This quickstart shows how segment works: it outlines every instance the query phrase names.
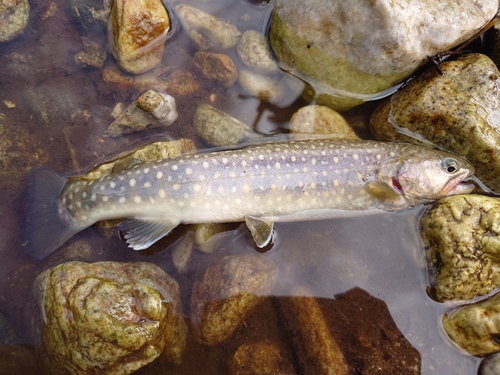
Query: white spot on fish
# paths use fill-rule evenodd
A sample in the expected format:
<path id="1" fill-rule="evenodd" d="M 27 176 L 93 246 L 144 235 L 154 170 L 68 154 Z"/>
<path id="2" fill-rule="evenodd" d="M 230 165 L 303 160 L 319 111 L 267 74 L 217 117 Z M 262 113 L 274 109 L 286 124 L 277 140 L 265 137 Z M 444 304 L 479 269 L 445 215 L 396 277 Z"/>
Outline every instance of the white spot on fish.
<path id="1" fill-rule="evenodd" d="M 251 191 L 251 187 L 249 185 L 245 184 L 243 187 L 245 193 L 249 193 Z"/>
<path id="2" fill-rule="evenodd" d="M 143 185 L 144 188 L 150 188 L 151 187 L 151 183 L 149 182 L 145 182 Z"/>
<path id="3" fill-rule="evenodd" d="M 318 162 L 317 161 L 316 158 L 312 158 L 311 160 L 311 164 L 314 165 Z"/>
<path id="4" fill-rule="evenodd" d="M 354 160 L 358 160 L 359 156 L 358 154 L 353 154 L 353 158 Z"/>
<path id="5" fill-rule="evenodd" d="M 174 191 L 178 191 L 180 189 L 180 185 L 178 184 L 174 184 L 172 187 L 172 188 Z"/>
<path id="6" fill-rule="evenodd" d="M 103 202 L 108 202 L 109 198 L 108 196 L 103 196 L 102 199 Z"/>
<path id="7" fill-rule="evenodd" d="M 221 174 L 218 172 L 214 174 L 213 178 L 216 179 L 220 178 Z"/>
<path id="8" fill-rule="evenodd" d="M 276 162 L 275 164 L 275 168 L 278 169 L 280 169 L 281 166 L 279 162 Z"/>
<path id="9" fill-rule="evenodd" d="M 184 207 L 185 206 L 185 202 L 181 201 L 178 201 L 178 206 L 180 207 Z"/>
<path id="10" fill-rule="evenodd" d="M 143 171 L 144 174 L 146 174 L 151 170 L 149 168 L 145 168 Z"/>
<path id="11" fill-rule="evenodd" d="M 199 177 L 200 182 L 201 181 L 205 181 L 206 179 L 205 175 L 201 174 Z"/>
<path id="12" fill-rule="evenodd" d="M 334 157 L 333 159 L 334 163 L 338 163 L 339 161 L 338 157 Z"/>
<path id="13" fill-rule="evenodd" d="M 164 189 L 160 189 L 158 193 L 158 194 L 160 198 L 164 198 L 166 197 L 166 193 Z"/>
<path id="14" fill-rule="evenodd" d="M 119 203 L 123 203 L 122 204 L 126 202 L 126 198 L 124 197 L 120 197 L 119 199 Z"/>
<path id="15" fill-rule="evenodd" d="M 193 189 L 195 192 L 199 192 L 201 190 L 201 186 L 197 184 L 195 184 L 194 186 L 193 184 Z"/>
<path id="16" fill-rule="evenodd" d="M 202 163 L 203 168 L 208 169 L 209 167 L 209 163 L 205 161 Z"/>
<path id="17" fill-rule="evenodd" d="M 247 165 L 247 163 L 244 159 L 242 162 L 241 160 L 241 165 L 242 167 L 246 167 Z"/>
<path id="18" fill-rule="evenodd" d="M 338 187 L 340 184 L 338 180 L 336 178 L 333 183 L 335 187 Z"/>
<path id="19" fill-rule="evenodd" d="M 82 194 L 82 198 L 85 199 L 87 196 L 87 192 L 83 192 Z"/>
<path id="20" fill-rule="evenodd" d="M 227 164 L 228 163 L 228 159 L 224 157 L 223 159 L 222 157 L 222 162 L 223 164 Z"/>
<path id="21" fill-rule="evenodd" d="M 177 171 L 178 169 L 178 165 L 173 165 L 172 168 L 173 171 Z"/>
<path id="22" fill-rule="evenodd" d="M 376 157 L 377 160 L 381 160 L 381 156 L 382 158 L 381 154 L 377 154 Z"/>
<path id="23" fill-rule="evenodd" d="M 100 191 L 104 191 L 105 187 L 105 186 L 103 183 L 100 187 Z"/>
<path id="24" fill-rule="evenodd" d="M 157 179 L 161 179 L 163 177 L 163 173 L 160 171 L 159 171 L 156 176 Z"/>
<path id="25" fill-rule="evenodd" d="M 192 170 L 191 168 L 186 168 L 185 172 L 186 172 L 187 175 L 191 175 L 193 171 Z"/>
<path id="26" fill-rule="evenodd" d="M 134 187 L 136 183 L 136 180 L 135 179 L 131 179 L 129 182 L 130 187 Z"/>
<path id="27" fill-rule="evenodd" d="M 109 183 L 110 188 L 114 189 L 116 187 L 116 183 L 112 181 Z"/>
<path id="28" fill-rule="evenodd" d="M 78 208 L 81 208 L 82 206 L 82 204 L 79 200 L 76 204 Z"/>

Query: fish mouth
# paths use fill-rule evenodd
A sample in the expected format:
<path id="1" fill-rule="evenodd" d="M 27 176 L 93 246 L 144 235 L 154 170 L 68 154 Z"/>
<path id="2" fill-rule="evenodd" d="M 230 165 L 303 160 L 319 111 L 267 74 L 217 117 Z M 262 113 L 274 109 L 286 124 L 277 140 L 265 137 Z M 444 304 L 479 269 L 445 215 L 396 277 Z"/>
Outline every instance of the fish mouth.
<path id="1" fill-rule="evenodd" d="M 473 171 L 468 171 L 466 175 L 457 176 L 454 178 L 449 180 L 441 190 L 442 195 L 448 195 L 467 194 L 472 192 L 476 188 L 473 182 L 469 182 L 473 175 Z"/>

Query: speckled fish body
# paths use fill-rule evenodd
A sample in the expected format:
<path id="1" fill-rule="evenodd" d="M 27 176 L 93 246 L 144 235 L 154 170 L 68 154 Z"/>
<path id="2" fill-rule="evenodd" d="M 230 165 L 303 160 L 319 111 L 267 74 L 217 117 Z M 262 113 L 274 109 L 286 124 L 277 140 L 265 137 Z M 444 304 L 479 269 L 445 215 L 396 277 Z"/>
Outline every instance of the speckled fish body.
<path id="1" fill-rule="evenodd" d="M 273 143 L 246 147 L 241 149 L 190 155 L 164 161 L 144 163 L 100 179 L 89 181 L 74 179 L 53 181 L 52 186 L 59 186 L 55 204 L 57 220 L 64 224 L 66 235 L 48 246 L 51 252 L 74 234 L 100 220 L 121 218 L 130 219 L 121 225 L 128 243 L 135 249 L 146 248 L 181 223 L 197 223 L 246 221 L 258 245 L 263 246 L 270 241 L 273 221 L 305 220 L 330 217 L 340 210 L 358 211 L 363 210 L 396 210 L 431 201 L 447 195 L 471 192 L 471 185 L 461 183 L 472 175 L 474 169 L 468 162 L 453 155 L 403 143 L 390 143 L 374 141 L 324 140 Z M 49 188 L 37 185 L 35 175 L 32 202 L 44 198 L 47 202 Z M 30 242 L 30 231 L 36 231 L 34 220 L 28 227 L 27 238 Z M 47 181 L 50 170 L 42 170 Z"/>

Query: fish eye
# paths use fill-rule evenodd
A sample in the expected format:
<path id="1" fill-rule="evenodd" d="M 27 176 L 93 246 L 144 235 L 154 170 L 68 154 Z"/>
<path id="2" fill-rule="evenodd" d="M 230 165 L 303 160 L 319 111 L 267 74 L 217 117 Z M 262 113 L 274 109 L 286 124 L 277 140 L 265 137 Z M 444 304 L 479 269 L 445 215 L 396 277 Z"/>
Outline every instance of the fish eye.
<path id="1" fill-rule="evenodd" d="M 458 171 L 459 169 L 459 164 L 455 159 L 451 158 L 444 158 L 442 162 L 442 168 L 447 171 L 446 172 L 450 173 L 454 173 Z"/>

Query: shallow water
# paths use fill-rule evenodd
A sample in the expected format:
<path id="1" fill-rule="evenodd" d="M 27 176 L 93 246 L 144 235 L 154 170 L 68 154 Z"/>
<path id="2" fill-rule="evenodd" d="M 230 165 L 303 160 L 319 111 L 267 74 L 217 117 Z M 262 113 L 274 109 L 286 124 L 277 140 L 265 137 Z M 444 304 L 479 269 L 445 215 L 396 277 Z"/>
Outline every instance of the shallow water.
<path id="1" fill-rule="evenodd" d="M 0 255 L 0 310 L 14 327 L 22 344 L 35 344 L 29 333 L 25 311 L 32 282 L 41 270 L 68 260 L 60 251 L 40 262 L 21 255 L 20 236 L 23 218 L 23 183 L 30 166 L 44 165 L 66 175 L 79 174 L 123 152 L 154 140 L 191 137 L 200 148 L 207 147 L 195 135 L 191 123 L 194 111 L 201 104 L 215 98 L 212 104 L 251 126 L 263 136 L 287 132 L 288 120 L 296 110 L 307 103 L 298 97 L 301 87 L 291 88 L 281 106 L 268 104 L 250 97 L 237 85 L 229 89 L 223 89 L 201 77 L 190 60 L 196 48 L 180 30 L 168 41 L 163 64 L 173 68 L 182 67 L 194 73 L 201 88 L 191 95 L 176 98 L 179 119 L 169 128 L 113 139 L 105 134 L 112 120 L 111 113 L 116 103 L 131 103 L 140 92 L 104 84 L 100 71 L 78 68 L 72 56 L 83 48 L 79 34 L 67 19 L 62 0 L 52 1 L 44 0 L 32 5 L 29 25 L 24 35 L 14 41 L 0 45 L 0 123 L 10 144 L 4 140 L 0 142 L 1 187 L 0 204 Z M 426 295 L 427 276 L 424 266 L 424 255 L 418 232 L 419 209 L 397 213 L 344 219 L 276 225 L 277 239 L 272 249 L 265 254 L 278 264 L 281 273 L 275 295 L 287 295 L 293 286 L 307 286 L 317 297 L 330 298 L 357 286 L 386 303 L 393 318 L 406 339 L 419 351 L 422 358 L 422 374 L 475 375 L 479 360 L 462 354 L 451 345 L 440 328 L 440 318 L 450 307 L 435 302 Z M 182 227 L 147 251 L 133 252 L 119 238 L 115 230 L 110 239 L 92 227 L 70 239 L 70 243 L 84 239 L 94 247 L 90 260 L 147 261 L 157 264 L 180 282 L 184 307 L 188 310 L 191 285 L 211 261 L 211 255 L 196 253 L 186 274 L 177 274 L 167 247 L 187 229 Z M 187 362 L 175 372 L 215 374 L 223 372 L 225 362 L 244 338 L 272 338 L 291 350 L 272 303 L 268 301 L 255 312 L 226 344 L 207 349 L 190 341 L 187 355 L 200 360 Z M 265 28 L 265 20 L 272 4 L 260 5 L 241 0 L 199 1 L 197 6 L 232 22 L 241 30 Z M 247 233 L 240 228 L 225 235 L 220 247 L 228 254 L 255 251 Z M 346 119 L 352 123 L 359 135 L 369 137 L 366 127 L 367 119 L 375 104 L 369 103 L 345 113 Z M 160 366 L 157 361 L 140 372 L 152 371 Z M 106 64 L 115 64 L 110 54 Z M 104 40 L 104 34 L 92 36 Z"/>

